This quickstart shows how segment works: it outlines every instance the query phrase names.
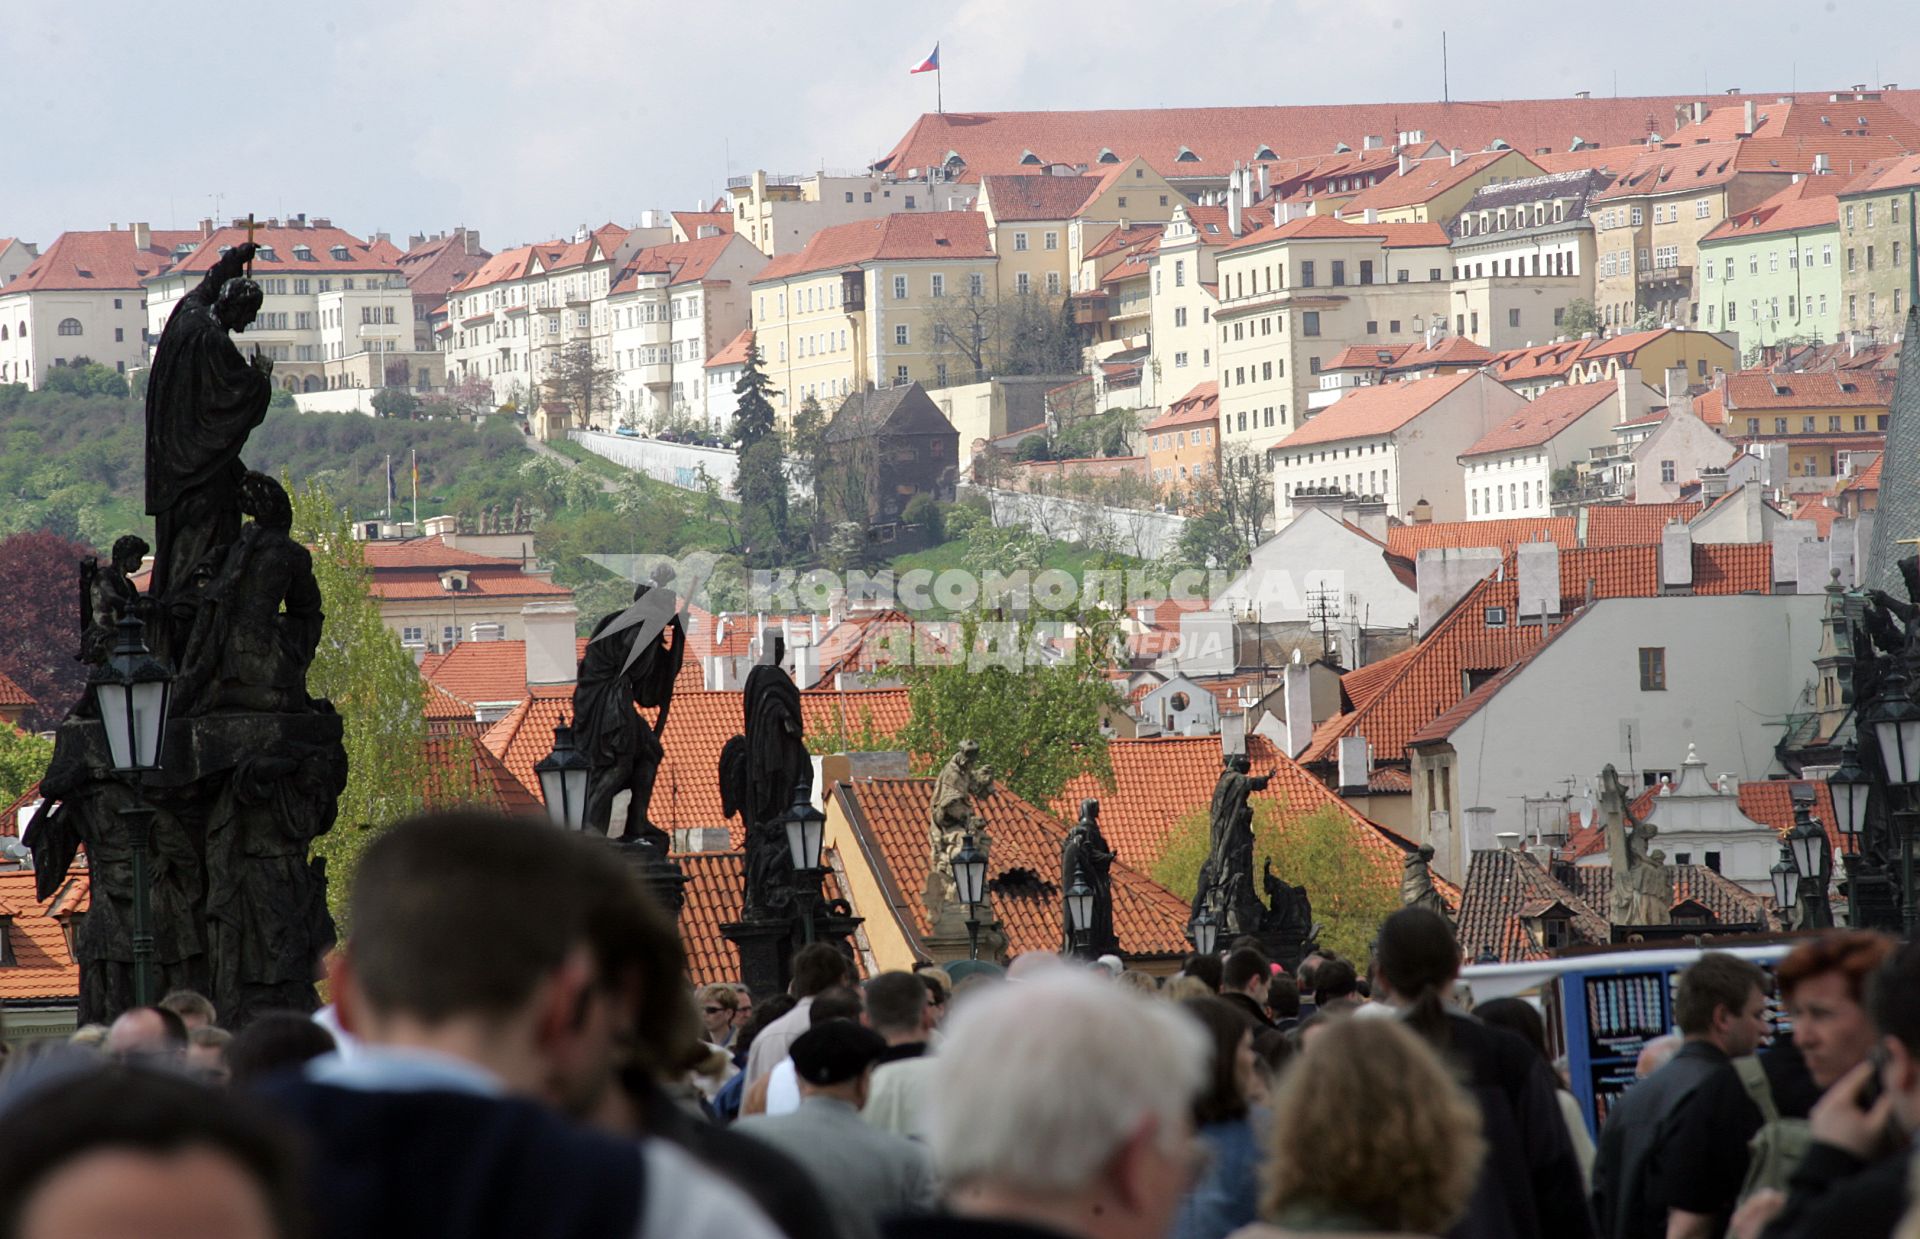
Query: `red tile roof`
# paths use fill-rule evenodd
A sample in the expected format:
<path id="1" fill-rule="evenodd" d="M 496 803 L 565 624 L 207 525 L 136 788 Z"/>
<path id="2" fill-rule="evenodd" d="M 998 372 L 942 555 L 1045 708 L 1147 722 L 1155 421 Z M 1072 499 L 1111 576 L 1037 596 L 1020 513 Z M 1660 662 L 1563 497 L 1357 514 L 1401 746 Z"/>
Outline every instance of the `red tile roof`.
<path id="1" fill-rule="evenodd" d="M 3 672 L 0 672 L 0 706 L 30 708 L 36 704 L 35 700 L 23 689 Z"/>
<path id="2" fill-rule="evenodd" d="M 1388 344 L 1384 345 L 1351 345 L 1345 348 L 1330 361 L 1322 366 L 1322 373 L 1347 369 L 1367 370 L 1386 369 L 1416 346 L 1409 344 Z"/>
<path id="3" fill-rule="evenodd" d="M 1842 188 L 1841 192 L 1850 195 L 1920 186 L 1920 155 L 1909 154 L 1874 160 L 1856 177 Z"/>
<path id="4" fill-rule="evenodd" d="M 721 926 L 739 920 L 744 903 L 744 854 L 735 852 L 673 853 L 671 858 L 689 879 L 683 890 L 686 902 L 679 916 L 680 937 L 686 951 L 690 982 L 695 985 L 741 980 L 742 973 L 737 947 L 723 935 Z M 830 870 L 825 879 L 823 894 L 830 900 L 844 896 L 836 873 Z M 830 848 L 826 854 L 828 865 L 838 864 L 837 852 Z M 864 976 L 863 953 L 856 950 L 856 964 Z"/>
<path id="5" fill-rule="evenodd" d="M 1884 452 L 1874 458 L 1872 462 L 1848 481 L 1841 489 L 1856 491 L 1878 491 L 1881 472 L 1881 463 L 1884 458 Z"/>
<path id="6" fill-rule="evenodd" d="M 1730 416 L 1745 410 L 1776 409 L 1886 409 L 1892 398 L 1894 379 L 1889 373 L 1828 371 L 1784 373 L 1764 370 L 1748 370 L 1726 375 L 1725 406 Z"/>
<path id="7" fill-rule="evenodd" d="M 688 240 L 698 239 L 701 227 L 716 227 L 725 235 L 734 232 L 734 221 L 730 211 L 722 209 L 710 211 L 676 211 L 671 213 L 673 221 Z"/>
<path id="8" fill-rule="evenodd" d="M 1783 189 L 1750 210 L 1727 217 L 1701 238 L 1702 242 L 1735 241 L 1820 227 L 1834 227 L 1837 223 L 1839 178 L 1831 176 L 1806 177 Z"/>
<path id="9" fill-rule="evenodd" d="M 1617 393 L 1613 385 L 1594 383 L 1553 388 L 1539 394 L 1519 413 L 1491 431 L 1461 454 L 1463 458 L 1541 446 L 1593 411 L 1595 407 L 1612 400 Z"/>
<path id="10" fill-rule="evenodd" d="M 1664 528 L 1675 520 L 1690 521 L 1702 510 L 1702 503 L 1689 501 L 1676 503 L 1620 504 L 1592 505 L 1585 509 L 1586 518 L 1585 547 L 1596 548 L 1637 545 L 1659 545 Z"/>
<path id="11" fill-rule="evenodd" d="M 1396 373 L 1445 368 L 1464 368 L 1477 369 L 1493 359 L 1492 352 L 1467 337 L 1448 336 L 1430 346 L 1420 345 L 1411 346 L 1387 367 L 1389 373 Z"/>
<path id="12" fill-rule="evenodd" d="M 1580 360 L 1584 362 L 1612 356 L 1631 357 L 1644 347 L 1675 329 L 1671 328 L 1660 328 L 1651 330 L 1625 333 L 1590 342 L 1589 346 L 1581 355 Z"/>
<path id="13" fill-rule="evenodd" d="M 144 281 L 161 273 L 171 264 L 176 245 L 201 243 L 199 232 L 169 231 L 153 232 L 147 249 L 136 249 L 131 230 L 105 231 L 77 231 L 64 233 L 25 269 L 17 279 L 5 286 L 6 294 L 40 291 L 137 290 Z"/>
<path id="14" fill-rule="evenodd" d="M 494 284 L 518 280 L 536 272 L 549 273 L 608 260 L 624 242 L 629 231 L 609 223 L 594 230 L 583 240 L 560 239 L 517 247 L 493 256 L 464 281 L 456 286 L 454 291 L 470 291 Z"/>
<path id="15" fill-rule="evenodd" d="M 981 178 L 981 196 L 991 208 L 996 222 L 1062 221 L 1071 219 L 1102 186 L 1104 178 L 1092 176 L 990 175 Z"/>
<path id="16" fill-rule="evenodd" d="M 1449 156 L 1413 161 L 1404 175 L 1397 172 L 1358 194 L 1340 208 L 1343 216 L 1360 216 L 1367 209 L 1397 209 L 1426 203 L 1484 173 L 1503 160 L 1507 160 L 1507 171 L 1515 178 L 1539 175 L 1542 171 L 1526 157 L 1513 151 L 1484 151 L 1461 157 L 1456 165 Z"/>
<path id="17" fill-rule="evenodd" d="M 801 250 L 772 260 L 750 283 L 761 283 L 818 272 L 844 269 L 879 260 L 939 259 L 943 260 L 992 259 L 995 254 L 988 243 L 985 216 L 977 210 L 941 212 L 902 213 L 825 228 L 812 236 Z"/>
<path id="18" fill-rule="evenodd" d="M 737 818 L 729 820 L 722 816 L 717 778 L 719 752 L 726 741 L 743 730 L 744 697 L 740 692 L 676 691 L 663 741 L 665 752 L 650 806 L 650 819 L 664 830 L 729 827 L 736 847 L 743 842 L 743 828 Z M 832 691 L 815 689 L 801 692 L 802 709 L 808 735 L 817 741 L 835 735 L 856 744 L 865 734 L 888 740 L 904 728 L 910 713 L 906 691 L 897 689 Z M 494 725 L 481 742 L 502 759 L 516 778 L 537 795 L 538 783 L 532 767 L 551 750 L 554 727 L 569 722 L 572 711 L 569 689 L 562 695 L 535 694 Z"/>
<path id="19" fill-rule="evenodd" d="M 737 335 L 704 363 L 704 368 L 709 370 L 737 365 L 745 365 L 753 345 L 754 333 L 750 327 Z"/>
<path id="20" fill-rule="evenodd" d="M 1197 385 L 1186 394 L 1170 404 L 1165 414 L 1142 427 L 1142 431 L 1148 433 L 1167 430 L 1186 425 L 1210 422 L 1216 419 L 1218 412 L 1218 381 L 1207 381 Z"/>
<path id="21" fill-rule="evenodd" d="M 1059 950 L 1063 941 L 1060 854 L 1068 827 L 1011 792 L 998 788 L 974 802 L 990 834 L 988 888 L 993 910 L 1007 936 L 1010 954 Z M 862 778 L 834 785 L 833 792 L 902 897 L 894 907 L 895 915 L 905 912 L 906 927 L 918 938 L 932 929 L 921 897 L 929 870 L 928 811 L 934 780 L 923 778 Z M 1180 956 L 1189 950 L 1184 933 L 1190 906 L 1137 870 L 1122 856 L 1111 869 L 1114 927 L 1124 956 Z M 1113 840 L 1103 810 L 1102 830 Z"/>
<path id="22" fill-rule="evenodd" d="M 1529 382 L 1541 379 L 1564 379 L 1574 363 L 1594 341 L 1580 339 L 1501 351 L 1494 354 L 1486 368 L 1488 373 L 1503 383 Z"/>
<path id="23" fill-rule="evenodd" d="M 638 291 L 640 275 L 666 275 L 669 287 L 697 284 L 707 279 L 714 266 L 733 242 L 733 234 L 729 232 L 721 235 L 653 246 L 636 252 L 614 279 L 609 295 Z M 745 251 L 756 252 L 742 240 L 741 246 Z"/>
<path id="24" fill-rule="evenodd" d="M 1572 517 L 1547 517 L 1543 518 L 1509 518 L 1489 520 L 1389 525 L 1387 532 L 1387 555 L 1415 561 L 1419 552 L 1428 549 L 1497 548 L 1507 555 L 1518 543 L 1550 540 L 1563 549 L 1577 544 L 1576 523 Z"/>
<path id="25" fill-rule="evenodd" d="M 368 590 L 377 600 L 392 601 L 431 598 L 571 598 L 572 590 L 545 578 L 526 574 L 516 565 L 510 569 L 480 568 L 467 569 L 467 583 L 464 591 L 449 591 L 441 582 L 440 569 L 410 568 L 374 572 Z"/>
<path id="26" fill-rule="evenodd" d="M 1801 497 L 1792 515 L 1793 519 L 1813 522 L 1818 538 L 1824 540 L 1830 538 L 1833 523 L 1842 515 L 1827 503 L 1823 497 L 1814 495 Z"/>
<path id="27" fill-rule="evenodd" d="M 76 901 L 84 898 L 89 879 L 84 864 L 76 865 L 60 888 L 45 902 L 35 895 L 35 874 L 30 870 L 0 871 L 0 910 L 12 918 L 11 943 L 16 963 L 0 969 L 0 1002 L 75 1002 L 79 992 L 78 968 L 70 950 L 61 916 L 75 909 Z"/>
<path id="28" fill-rule="evenodd" d="M 361 543 L 363 563 L 372 570 L 485 566 L 520 568 L 521 560 L 494 556 L 448 547 L 440 534 L 406 539 L 365 541 Z"/>
<path id="29" fill-rule="evenodd" d="M 526 642 L 522 640 L 462 641 L 446 653 L 428 653 L 420 663 L 420 672 L 430 685 L 469 707 L 467 714 L 471 718 L 471 707 L 484 703 L 523 702 L 528 694 L 526 671 Z M 575 638 L 575 663 L 584 655 L 587 638 Z"/>
<path id="30" fill-rule="evenodd" d="M 490 253 L 473 241 L 474 248 L 469 252 L 467 239 L 457 231 L 416 245 L 398 259 L 397 264 L 407 281 L 410 289 L 416 296 L 443 299 L 448 291 L 475 271 L 491 257 Z M 443 303 L 433 313 L 446 313 Z"/>
<path id="31" fill-rule="evenodd" d="M 1267 451 L 1271 453 L 1348 439 L 1392 434 L 1475 379 L 1473 372 L 1457 372 L 1412 381 L 1357 388 L 1340 398 Z"/>
<path id="32" fill-rule="evenodd" d="M 1444 247 L 1450 243 L 1445 228 L 1436 223 L 1365 223 L 1357 219 L 1315 214 L 1301 216 L 1280 225 L 1260 228 L 1226 244 L 1225 249 L 1250 248 L 1276 242 L 1323 239 L 1353 241 L 1376 238 L 1385 248 Z"/>
<path id="33" fill-rule="evenodd" d="M 255 227 L 251 238 L 263 249 L 254 259 L 253 275 L 257 279 L 271 276 L 364 271 L 389 272 L 397 270 L 398 251 L 389 244 L 382 250 L 342 229 L 331 227 L 267 227 L 263 224 Z M 248 229 L 243 222 L 216 229 L 204 242 L 162 274 L 203 274 L 214 266 L 224 249 L 236 247 L 248 240 Z"/>

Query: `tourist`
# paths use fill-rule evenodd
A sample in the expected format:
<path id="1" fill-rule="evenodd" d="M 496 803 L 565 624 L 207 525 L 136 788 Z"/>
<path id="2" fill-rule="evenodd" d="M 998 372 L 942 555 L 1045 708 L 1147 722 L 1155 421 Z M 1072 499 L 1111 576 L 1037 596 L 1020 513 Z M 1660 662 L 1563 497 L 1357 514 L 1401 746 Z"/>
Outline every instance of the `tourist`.
<path id="1" fill-rule="evenodd" d="M 929 1038 L 930 1043 L 937 1038 L 938 1031 L 948 1012 L 954 989 L 954 981 L 948 973 L 937 965 L 916 964 L 913 971 L 921 980 L 928 991 L 929 1014 L 933 1031 Z"/>
<path id="2" fill-rule="evenodd" d="M 208 998 L 194 991 L 182 989 L 169 992 L 157 1005 L 178 1015 L 190 1033 L 198 1029 L 217 1025 L 217 1011 Z"/>
<path id="3" fill-rule="evenodd" d="M 1266 1008 L 1273 973 L 1269 961 L 1257 950 L 1242 948 L 1232 951 L 1222 967 L 1221 1000 L 1242 1016 L 1254 1036 L 1254 1051 L 1262 1062 L 1275 1062 L 1284 1058 L 1286 1037 L 1269 1019 Z"/>
<path id="4" fill-rule="evenodd" d="M 1282 971 L 1273 975 L 1269 983 L 1267 1002 L 1268 1013 L 1275 1027 L 1284 1033 L 1292 1031 L 1300 1022 L 1302 1005 L 1300 988 L 1295 978 Z"/>
<path id="5" fill-rule="evenodd" d="M 1192 1106 L 1197 1137 L 1207 1156 L 1201 1175 L 1181 1200 L 1170 1239 L 1219 1239 L 1256 1220 L 1262 1156 L 1253 1107 L 1256 1088 L 1263 1097 L 1266 1090 L 1254 1046 L 1255 1034 L 1244 1013 L 1226 997 L 1209 997 L 1180 1003 L 1181 1008 L 1200 1023 L 1209 1036 L 1209 1073 Z"/>
<path id="6" fill-rule="evenodd" d="M 933 1009 L 929 999 L 930 990 L 914 973 L 888 972 L 871 978 L 864 987 L 867 1023 L 887 1044 L 875 1068 L 869 1098 L 861 1113 L 868 1123 L 897 1135 L 913 1138 L 924 1137 L 925 1090 L 937 1063 L 928 1053 L 933 1024 Z"/>
<path id="7" fill-rule="evenodd" d="M 190 1030 L 184 1061 L 187 1071 L 195 1077 L 210 1085 L 225 1086 L 230 1080 L 231 1074 L 227 1056 L 233 1037 L 227 1030 L 211 1026 L 204 1026 Z"/>
<path id="8" fill-rule="evenodd" d="M 735 986 L 727 983 L 713 983 L 701 987 L 695 996 L 701 1008 L 707 1042 L 723 1050 L 730 1047 L 742 1021 L 739 1009 L 739 993 Z"/>
<path id="9" fill-rule="evenodd" d="M 923 1146 L 863 1122 L 859 1114 L 868 1097 L 874 1067 L 887 1047 L 884 1037 L 851 1019 L 835 1018 L 821 1021 L 794 1042 L 789 1055 L 798 1075 L 802 1101 L 792 1114 L 742 1117 L 733 1130 L 771 1145 L 805 1168 L 826 1196 L 847 1235 L 872 1235 L 881 1220 L 929 1213 L 938 1203 L 938 1190 L 931 1161 Z"/>
<path id="10" fill-rule="evenodd" d="M 1553 1073 L 1556 1100 L 1568 1130 L 1580 1168 L 1583 1190 L 1590 1191 L 1595 1147 L 1580 1104 L 1556 1069 L 1547 1043 L 1545 1022 L 1540 1012 L 1531 1002 L 1507 996 L 1474 1006 L 1473 1015 L 1490 1026 L 1505 1029 L 1519 1036 L 1534 1050 Z"/>
<path id="11" fill-rule="evenodd" d="M 1401 1018 L 1458 1070 L 1480 1108 L 1488 1152 L 1464 1218 L 1451 1233 L 1463 1239 L 1581 1239 L 1594 1233 L 1582 1189 L 1579 1165 L 1557 1102 L 1551 1072 L 1535 1051 L 1514 1034 L 1484 1024 L 1450 1005 L 1461 962 L 1460 950 L 1449 923 L 1425 907 L 1404 907 L 1385 919 L 1375 944 L 1375 997 L 1399 1013 Z M 1315 973 L 1323 994 L 1333 963 L 1325 963 Z"/>
<path id="12" fill-rule="evenodd" d="M 1315 1011 L 1344 999 L 1357 999 L 1359 995 L 1359 981 L 1355 967 L 1350 961 L 1336 957 L 1322 959 L 1314 971 L 1312 983 Z"/>
<path id="13" fill-rule="evenodd" d="M 296 1071 L 312 1060 L 336 1049 L 333 1035 L 319 1023 L 300 1013 L 268 1011 L 257 1016 L 228 1044 L 226 1058 L 234 1088 L 249 1088 L 259 1081 L 286 1072 Z"/>
<path id="14" fill-rule="evenodd" d="M 792 956 L 790 992 L 799 1001 L 790 1012 L 765 1024 L 755 1039 L 743 1065 L 746 1086 L 750 1086 L 768 1074 L 786 1057 L 791 1044 L 811 1027 L 808 1011 L 815 996 L 826 989 L 853 985 L 857 979 L 851 960 L 827 943 L 816 943 L 804 947 Z"/>
<path id="15" fill-rule="evenodd" d="M 1752 963 L 1723 952 L 1705 952 L 1676 979 L 1674 1017 L 1685 1042 L 1669 1062 L 1615 1101 L 1602 1128 L 1593 1179 L 1594 1204 L 1606 1239 L 1715 1239 L 1725 1233 L 1747 1170 L 1749 1141 L 1763 1121 L 1732 1060 L 1753 1054 L 1765 1033 L 1767 975 Z"/>
<path id="16" fill-rule="evenodd" d="M 598 889 L 635 884 L 631 873 L 604 842 L 477 810 L 423 816 L 394 825 L 368 842 L 352 881 L 349 903 L 352 937 L 334 959 L 330 986 L 344 1024 L 362 1043 L 353 1058 L 330 1055 L 309 1064 L 302 1078 L 264 1083 L 260 1092 L 306 1129 L 311 1147 L 308 1190 L 322 1239 L 376 1234 L 597 1236 L 634 1235 L 655 1239 L 769 1238 L 777 1233 L 743 1196 L 666 1141 L 625 1141 L 577 1127 L 548 1106 L 581 1115 L 603 1106 L 616 1074 L 615 1048 L 633 1039 L 635 998 L 629 977 L 604 969 L 593 948 Z"/>
<path id="17" fill-rule="evenodd" d="M 1221 990 L 1223 977 L 1223 961 L 1218 954 L 1195 954 L 1187 957 L 1183 964 L 1180 976 L 1196 978 L 1207 985 L 1210 992 L 1217 993 Z"/>
<path id="18" fill-rule="evenodd" d="M 106 1065 L 45 1084 L 0 1115 L 0 1234 L 28 1239 L 85 1239 L 92 1236 L 192 1236 L 196 1239 L 295 1239 L 308 1233 L 293 1147 L 287 1132 L 241 1099 L 209 1090 L 175 1074 Z"/>
<path id="19" fill-rule="evenodd" d="M 1758 1195 L 1737 1213 L 1732 1232 L 1740 1239 L 1815 1239 L 1843 1235 L 1850 1239 L 1885 1239 L 1899 1229 L 1908 1194 L 1909 1149 L 1920 1126 L 1920 947 L 1908 945 L 1886 955 L 1865 984 L 1866 1013 L 1876 1044 L 1828 1087 L 1809 1117 L 1810 1148 L 1793 1173 L 1787 1191 Z M 1776 973 L 1784 990 L 1791 979 L 1794 987 L 1790 1008 L 1810 1013 L 1807 1061 L 1817 1080 L 1829 1075 L 1860 1040 L 1850 1006 L 1853 965 L 1887 942 L 1873 935 L 1856 932 L 1834 935 L 1794 951 Z M 1811 974 L 1802 970 L 1824 959 L 1836 965 Z M 1821 953 L 1804 957 L 1790 969 L 1787 963 L 1811 947 Z M 1849 978 L 1844 984 L 1819 984 L 1832 976 Z M 1801 1035 L 1800 1015 L 1795 1015 L 1795 1037 Z M 1912 1218 L 1905 1229 L 1909 1234 L 1920 1218 Z"/>
<path id="20" fill-rule="evenodd" d="M 1357 1236 L 1445 1234 L 1464 1215 L 1478 1183 L 1487 1146 L 1481 1135 L 1482 1112 L 1438 1054 L 1398 1021 L 1346 1019 L 1330 1021 L 1282 1079 L 1276 1096 L 1263 1213 L 1269 1223 L 1238 1231 L 1238 1239 L 1277 1239 L 1308 1234 Z"/>
<path id="21" fill-rule="evenodd" d="M 105 1050 L 111 1056 L 122 1060 L 141 1061 L 158 1066 L 178 1065 L 184 1057 L 188 1042 L 188 1031 L 180 1016 L 168 1009 L 157 1007 L 136 1007 L 122 1013 L 111 1025 L 105 1043 Z"/>
<path id="22" fill-rule="evenodd" d="M 1635 1070 L 1636 1079 L 1645 1079 L 1667 1063 L 1686 1041 L 1679 1034 L 1663 1034 L 1646 1042 L 1637 1056 Z"/>
<path id="23" fill-rule="evenodd" d="M 766 1027 L 794 1010 L 799 1001 L 790 994 L 781 993 L 756 1006 L 754 1013 L 742 1026 L 733 1046 L 733 1061 L 737 1067 L 744 1068 L 752 1044 Z M 708 1101 L 709 1108 L 720 1121 L 730 1121 L 739 1116 L 746 1093 L 746 1073 L 742 1068 Z"/>
<path id="24" fill-rule="evenodd" d="M 800 1107 L 801 1091 L 795 1066 L 790 1054 L 775 1065 L 767 1075 L 747 1087 L 740 1109 L 740 1116 L 792 1113 Z M 815 995 L 806 1010 L 809 1029 L 828 1019 L 863 1020 L 865 1008 L 859 992 L 847 986 L 834 986 Z"/>
<path id="25" fill-rule="evenodd" d="M 1131 988 L 1148 996 L 1158 996 L 1161 992 L 1160 982 L 1154 975 L 1140 970 L 1126 969 L 1116 979 L 1117 983 L 1125 987 Z"/>
<path id="26" fill-rule="evenodd" d="M 1199 1025 L 1177 1006 L 1064 970 L 1027 984 L 999 986 L 968 997 L 953 1015 L 929 1092 L 929 1144 L 952 1212 L 885 1228 L 892 1239 L 1060 1239 L 1164 1239 L 1193 1171 L 1196 1154 L 1190 1109 L 1207 1076 L 1207 1041 Z"/>

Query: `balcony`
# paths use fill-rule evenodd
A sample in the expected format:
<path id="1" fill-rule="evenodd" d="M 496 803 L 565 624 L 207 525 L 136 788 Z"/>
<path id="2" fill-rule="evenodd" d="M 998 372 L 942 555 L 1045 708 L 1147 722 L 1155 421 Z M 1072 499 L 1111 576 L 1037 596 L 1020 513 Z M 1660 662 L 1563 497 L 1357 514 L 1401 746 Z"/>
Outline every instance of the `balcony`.
<path id="1" fill-rule="evenodd" d="M 1636 284 L 1641 287 L 1665 286 L 1674 284 L 1691 285 L 1694 269 L 1691 265 L 1643 269 L 1636 272 Z"/>
<path id="2" fill-rule="evenodd" d="M 1113 295 L 1102 291 L 1075 293 L 1071 298 L 1075 325 L 1080 326 L 1095 326 L 1109 322 L 1113 315 Z"/>

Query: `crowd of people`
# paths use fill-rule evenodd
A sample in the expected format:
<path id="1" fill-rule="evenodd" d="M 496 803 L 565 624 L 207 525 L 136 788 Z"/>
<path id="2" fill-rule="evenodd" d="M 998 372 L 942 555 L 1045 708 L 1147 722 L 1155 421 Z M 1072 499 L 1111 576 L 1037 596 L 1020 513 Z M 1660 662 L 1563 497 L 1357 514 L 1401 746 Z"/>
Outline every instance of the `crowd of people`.
<path id="1" fill-rule="evenodd" d="M 1444 1235 L 1475 1239 L 1760 1239 L 1894 1235 L 1907 1205 L 1906 1135 L 1920 1124 L 1920 953 L 1873 934 L 1840 931 L 1803 943 L 1769 975 L 1731 954 L 1705 952 L 1676 982 L 1677 1041 L 1643 1061 L 1644 1077 L 1613 1102 L 1596 1146 L 1557 1062 L 1539 1008 L 1519 998 L 1472 1004 L 1452 927 L 1428 909 L 1406 907 L 1384 920 L 1365 962 L 1318 952 L 1289 974 L 1248 938 L 1160 979 L 1108 957 L 1092 965 L 1044 954 L 859 975 L 851 958 L 825 943 L 795 953 L 788 993 L 755 995 L 739 984 L 689 985 L 680 939 L 614 852 L 585 838 L 475 811 L 413 818 L 369 843 L 351 885 L 348 941 L 331 961 L 326 1012 L 262 1016 L 229 1037 L 204 997 L 184 993 L 13 1055 L 0 1075 L 0 1236 L 190 1235 L 221 1239 L 344 1239 L 348 1236 L 645 1236 L 649 1239 L 1273 1239 L 1309 1235 Z M 1774 979 L 1794 1032 L 1762 1047 Z"/>

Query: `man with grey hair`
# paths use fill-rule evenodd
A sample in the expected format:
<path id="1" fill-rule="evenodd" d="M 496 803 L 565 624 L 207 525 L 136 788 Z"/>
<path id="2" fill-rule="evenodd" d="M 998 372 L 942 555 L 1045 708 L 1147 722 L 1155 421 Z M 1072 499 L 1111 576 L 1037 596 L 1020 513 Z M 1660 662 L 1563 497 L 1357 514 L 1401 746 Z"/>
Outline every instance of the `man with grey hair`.
<path id="1" fill-rule="evenodd" d="M 949 1214 L 885 1228 L 888 1239 L 1017 1239 L 1040 1235 L 1103 1239 L 1162 1239 L 1195 1166 L 1191 1107 L 1208 1071 L 1210 1048 L 1200 1026 L 1176 1008 L 1076 971 L 1059 970 L 974 995 L 951 1017 L 929 1090 L 928 1142 L 946 1191 Z"/>

